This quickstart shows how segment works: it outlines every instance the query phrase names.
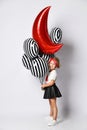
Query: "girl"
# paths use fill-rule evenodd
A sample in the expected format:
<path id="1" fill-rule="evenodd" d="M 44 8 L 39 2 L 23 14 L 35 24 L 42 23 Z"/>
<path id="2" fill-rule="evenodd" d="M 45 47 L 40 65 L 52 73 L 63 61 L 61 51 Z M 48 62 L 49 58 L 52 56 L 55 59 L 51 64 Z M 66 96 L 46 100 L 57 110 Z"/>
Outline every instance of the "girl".
<path id="1" fill-rule="evenodd" d="M 60 66 L 60 64 L 58 58 L 54 57 L 56 58 L 50 58 L 49 63 L 49 73 L 47 77 L 46 78 L 46 83 L 41 86 L 42 88 L 43 90 L 44 88 L 44 97 L 42 98 L 47 99 L 49 100 L 50 110 L 50 119 L 51 119 L 49 123 L 48 122 L 48 126 L 50 126 L 55 125 L 57 121 L 55 120 L 57 120 L 58 110 L 56 102 L 56 98 L 58 97 L 62 97 L 62 96 L 58 88 L 55 83 L 57 76 L 56 68 L 59 68 Z"/>

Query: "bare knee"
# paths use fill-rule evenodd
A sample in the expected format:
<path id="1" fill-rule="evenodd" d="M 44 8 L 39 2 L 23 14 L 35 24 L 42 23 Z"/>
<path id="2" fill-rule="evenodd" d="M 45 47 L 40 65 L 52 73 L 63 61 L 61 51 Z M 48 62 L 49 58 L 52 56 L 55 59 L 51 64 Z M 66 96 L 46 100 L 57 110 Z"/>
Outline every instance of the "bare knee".
<path id="1" fill-rule="evenodd" d="M 54 98 L 52 99 L 50 99 L 50 103 L 52 107 L 52 108 L 56 107 L 56 99 Z"/>

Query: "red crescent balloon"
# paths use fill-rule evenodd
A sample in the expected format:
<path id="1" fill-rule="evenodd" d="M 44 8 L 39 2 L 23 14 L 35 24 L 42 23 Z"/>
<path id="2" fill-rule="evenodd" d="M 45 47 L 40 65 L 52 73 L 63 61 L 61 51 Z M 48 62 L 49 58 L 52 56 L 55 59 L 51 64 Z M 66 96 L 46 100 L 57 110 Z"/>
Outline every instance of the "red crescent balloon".
<path id="1" fill-rule="evenodd" d="M 64 45 L 60 43 L 56 44 L 52 42 L 50 38 L 48 33 L 47 24 L 48 14 L 51 6 L 47 6 L 49 7 L 44 8 L 37 16 L 34 22 L 32 31 L 32 35 L 34 39 L 34 41 L 35 39 L 40 49 L 43 53 L 49 54 L 53 54 L 59 50 L 59 49 Z"/>

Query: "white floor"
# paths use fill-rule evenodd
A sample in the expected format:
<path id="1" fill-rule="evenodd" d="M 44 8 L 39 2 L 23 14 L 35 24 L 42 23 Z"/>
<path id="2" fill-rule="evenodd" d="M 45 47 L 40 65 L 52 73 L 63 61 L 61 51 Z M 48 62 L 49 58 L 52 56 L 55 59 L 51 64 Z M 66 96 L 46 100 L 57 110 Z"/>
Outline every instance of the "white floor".
<path id="1" fill-rule="evenodd" d="M 0 130 L 50 130 L 48 129 L 53 130 L 59 130 L 57 129 L 62 130 L 87 130 L 87 117 L 72 118 L 68 117 L 70 118 L 59 118 L 58 122 L 56 126 L 50 126 L 52 127 L 47 126 L 48 121 L 46 120 L 45 115 L 39 116 L 34 115 L 30 117 L 29 116 L 25 117 L 13 117 L 9 116 L 11 117 L 5 117 L 7 116 L 0 117 Z"/>

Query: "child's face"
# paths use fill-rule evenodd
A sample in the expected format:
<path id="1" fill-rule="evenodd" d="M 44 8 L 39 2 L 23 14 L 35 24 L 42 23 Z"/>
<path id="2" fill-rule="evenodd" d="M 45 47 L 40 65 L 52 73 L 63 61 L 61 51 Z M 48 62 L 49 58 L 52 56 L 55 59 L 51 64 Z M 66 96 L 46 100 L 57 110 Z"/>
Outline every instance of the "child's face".
<path id="1" fill-rule="evenodd" d="M 54 70 L 56 67 L 55 63 L 53 62 L 55 61 L 50 61 L 49 65 L 50 69 L 50 70 Z"/>

